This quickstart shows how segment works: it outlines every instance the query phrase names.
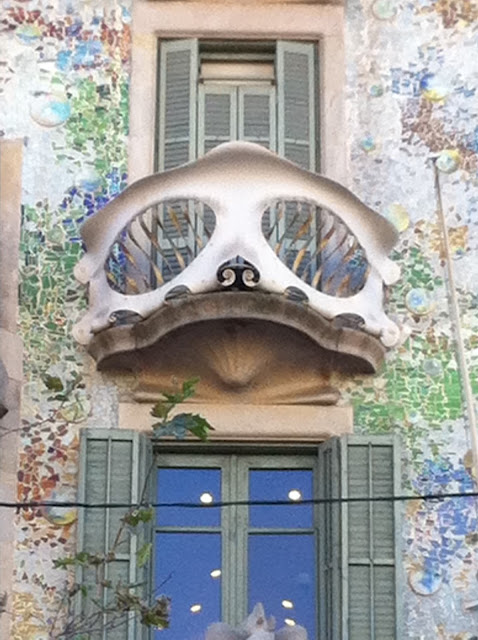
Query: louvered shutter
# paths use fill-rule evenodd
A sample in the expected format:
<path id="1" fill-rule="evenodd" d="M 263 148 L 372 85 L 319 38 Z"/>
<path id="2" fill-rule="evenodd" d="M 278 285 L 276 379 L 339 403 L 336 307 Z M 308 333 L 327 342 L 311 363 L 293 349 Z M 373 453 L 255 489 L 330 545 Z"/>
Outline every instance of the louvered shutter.
<path id="1" fill-rule="evenodd" d="M 311 171 L 316 171 L 316 100 L 315 63 L 316 49 L 314 44 L 280 41 L 277 44 L 276 63 L 278 136 L 278 154 Z"/>
<path id="2" fill-rule="evenodd" d="M 199 65 L 198 42 L 196 38 L 187 40 L 165 41 L 160 44 L 159 59 L 159 104 L 157 164 L 159 171 L 164 171 L 197 159 L 197 94 Z M 159 206 L 157 210 L 158 228 L 158 240 L 162 250 L 156 254 L 157 263 L 162 273 L 164 281 L 168 281 L 181 272 L 191 259 L 191 252 L 194 245 L 194 232 L 188 225 L 185 217 L 180 212 L 185 203 L 178 201 Z"/>
<path id="3" fill-rule="evenodd" d="M 344 582 L 349 590 L 345 595 L 348 602 L 348 627 L 350 640 L 393 640 L 397 639 L 396 570 L 395 558 L 397 549 L 396 531 L 398 507 L 393 501 L 349 503 L 347 507 L 343 525 L 346 542 L 344 558 Z M 398 492 L 399 479 L 397 457 L 397 447 L 393 438 L 378 437 L 348 437 L 343 452 L 343 468 L 347 470 L 347 477 L 343 479 L 343 490 L 348 497 L 391 497 Z"/>
<path id="4" fill-rule="evenodd" d="M 197 85 L 198 81 L 198 41 L 193 39 L 165 42 L 160 44 L 159 111 L 158 169 L 162 171 L 173 168 L 196 158 Z"/>
<path id="5" fill-rule="evenodd" d="M 276 151 L 276 130 L 275 107 L 275 91 L 274 87 L 258 87 L 244 85 L 238 87 L 239 108 L 238 127 L 238 139 L 259 144 L 273 151 Z"/>
<path id="6" fill-rule="evenodd" d="M 204 84 L 199 87 L 198 130 L 198 156 L 203 155 L 220 144 L 234 140 L 237 136 L 237 109 L 236 90 L 235 86 L 208 84 Z"/>
<path id="7" fill-rule="evenodd" d="M 324 600 L 319 606 L 323 618 L 320 622 L 321 640 L 342 638 L 349 640 L 398 640 L 399 608 L 397 604 L 397 588 L 398 570 L 396 560 L 400 543 L 397 536 L 400 507 L 393 501 L 370 501 L 342 502 L 339 519 L 334 505 L 323 505 L 320 526 L 320 562 L 326 562 L 320 569 L 321 580 L 320 595 Z M 395 438 L 386 436 L 348 436 L 322 445 L 319 449 L 319 463 L 325 466 L 321 473 L 322 497 L 363 498 L 392 497 L 399 493 L 399 470 L 398 445 Z M 328 547 L 334 544 L 339 560 Z M 339 578 L 341 583 L 341 591 L 337 587 Z"/>
<path id="8" fill-rule="evenodd" d="M 94 504 L 110 503 L 135 504 L 148 499 L 147 475 L 151 465 L 151 446 L 148 438 L 136 432 L 123 430 L 85 429 L 81 434 L 80 455 L 79 501 Z M 125 506 L 114 508 L 88 508 L 80 509 L 78 525 L 78 550 L 101 555 L 111 551 L 121 524 L 121 519 L 128 510 Z M 136 553 L 149 534 L 139 525 L 133 531 L 125 530 L 120 543 L 115 552 L 115 560 L 105 564 L 104 580 L 112 581 L 113 586 L 121 581 L 123 585 L 136 585 L 136 592 L 147 596 L 148 578 L 145 568 L 137 569 Z M 99 615 L 97 607 L 89 596 L 80 603 L 79 611 L 92 640 L 138 640 L 144 637 L 144 630 L 132 613 L 121 616 L 115 614 Z M 92 588 L 89 593 L 95 598 L 101 599 L 104 605 L 113 599 L 112 589 L 104 588 L 99 594 L 94 568 L 79 568 L 78 582 Z"/>

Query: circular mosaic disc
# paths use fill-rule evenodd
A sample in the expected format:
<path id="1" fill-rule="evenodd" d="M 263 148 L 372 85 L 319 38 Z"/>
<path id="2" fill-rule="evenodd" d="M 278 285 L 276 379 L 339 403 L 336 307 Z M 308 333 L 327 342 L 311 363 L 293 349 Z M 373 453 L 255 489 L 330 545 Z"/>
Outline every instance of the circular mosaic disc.
<path id="1" fill-rule="evenodd" d="M 30 114 L 33 120 L 41 126 L 51 128 L 59 126 L 65 122 L 69 117 L 71 113 L 71 107 L 66 97 L 47 93 L 42 93 L 35 97 L 30 110 Z"/>
<path id="2" fill-rule="evenodd" d="M 458 150 L 454 149 L 448 149 L 442 151 L 438 157 L 436 161 L 436 165 L 438 169 L 442 172 L 447 174 L 452 173 L 458 169 L 460 164 L 460 154 Z"/>
<path id="3" fill-rule="evenodd" d="M 425 289 L 416 288 L 409 291 L 405 299 L 405 303 L 408 310 L 415 315 L 426 315 L 431 312 L 434 306 L 429 294 Z"/>
<path id="4" fill-rule="evenodd" d="M 391 20 L 396 16 L 397 12 L 396 3 L 392 0 L 375 0 L 372 6 L 372 12 L 375 17 L 380 20 Z"/>
<path id="5" fill-rule="evenodd" d="M 434 569 L 416 568 L 410 571 L 409 576 L 409 582 L 410 586 L 415 593 L 422 596 L 427 596 L 435 594 L 441 586 L 442 582 L 442 578 L 438 570 Z"/>

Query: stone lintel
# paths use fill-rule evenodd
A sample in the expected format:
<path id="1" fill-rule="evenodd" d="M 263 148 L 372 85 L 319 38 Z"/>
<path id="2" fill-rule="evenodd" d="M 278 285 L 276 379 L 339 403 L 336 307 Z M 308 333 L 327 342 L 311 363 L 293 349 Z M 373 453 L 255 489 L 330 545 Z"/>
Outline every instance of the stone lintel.
<path id="1" fill-rule="evenodd" d="M 297 444 L 317 443 L 330 437 L 353 433 L 353 408 L 348 406 L 268 405 L 220 404 L 208 404 L 186 403 L 177 408 L 177 412 L 198 413 L 207 419 L 215 429 L 211 434 L 211 441 L 222 442 L 232 441 L 237 442 L 269 442 Z M 150 414 L 151 404 L 119 403 L 119 428 L 135 429 L 148 432 L 154 420 Z"/>

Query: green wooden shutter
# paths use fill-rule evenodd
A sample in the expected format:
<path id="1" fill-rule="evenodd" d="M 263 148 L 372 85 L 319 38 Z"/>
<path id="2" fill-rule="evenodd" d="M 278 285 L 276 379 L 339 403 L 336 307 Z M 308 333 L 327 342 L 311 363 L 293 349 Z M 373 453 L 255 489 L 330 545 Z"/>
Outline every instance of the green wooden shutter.
<path id="1" fill-rule="evenodd" d="M 158 171 L 164 171 L 196 159 L 197 155 L 197 93 L 199 66 L 198 39 L 185 39 L 187 40 L 167 41 L 160 43 L 159 58 L 159 103 L 157 161 Z M 194 245 L 193 232 L 188 226 L 184 217 L 178 216 L 181 228 L 177 228 L 176 224 L 171 217 L 171 212 L 184 206 L 183 202 L 171 202 L 166 206 L 158 206 L 157 215 L 161 222 L 157 227 L 158 239 L 162 251 L 156 254 L 156 260 L 166 282 L 182 271 L 181 256 L 186 265 L 190 259 L 188 248 Z"/>
<path id="2" fill-rule="evenodd" d="M 149 498 L 146 476 L 150 468 L 151 447 L 147 437 L 136 432 L 124 430 L 86 429 L 81 432 L 80 455 L 79 500 L 90 504 L 107 503 L 134 504 Z M 120 526 L 121 519 L 129 508 L 124 506 L 116 508 L 80 508 L 78 532 L 78 550 L 94 554 L 104 554 L 111 550 Z M 147 595 L 148 578 L 144 568 L 138 569 L 136 563 L 136 554 L 147 534 L 138 526 L 134 531 L 125 530 L 120 546 L 116 550 L 114 561 L 106 564 L 104 578 L 116 584 L 120 581 L 125 585 L 135 585 Z M 95 628 L 89 637 L 93 640 L 136 640 L 142 637 L 143 630 L 132 613 L 121 619 L 114 620 L 106 616 L 96 616 L 94 624 L 86 625 Z M 85 585 L 94 585 L 96 581 L 94 568 L 79 569 L 78 581 Z M 88 597 L 80 606 L 83 617 L 93 615 L 98 610 Z M 104 589 L 96 596 L 106 603 L 111 597 L 110 589 Z"/>
<path id="3" fill-rule="evenodd" d="M 276 64 L 277 88 L 278 144 L 278 154 L 288 159 L 302 167 L 311 171 L 316 171 L 316 106 L 315 59 L 316 53 L 314 44 L 280 41 L 277 43 Z"/>
<path id="4" fill-rule="evenodd" d="M 319 592 L 324 601 L 320 603 L 321 618 L 320 623 L 321 640 L 342 638 L 348 640 L 397 640 L 399 636 L 399 608 L 397 604 L 397 591 L 398 572 L 396 557 L 399 553 L 398 525 L 399 519 L 399 505 L 393 501 L 373 502 L 342 502 L 339 519 L 337 509 L 333 504 L 321 505 L 320 536 L 320 577 Z M 319 449 L 320 482 L 323 486 L 318 495 L 334 499 L 338 496 L 345 498 L 391 497 L 399 493 L 399 453 L 396 439 L 388 436 L 348 436 L 325 443 Z M 332 544 L 336 551 L 330 549 Z"/>
<path id="5" fill-rule="evenodd" d="M 393 640 L 397 638 L 396 575 L 396 555 L 399 542 L 396 535 L 398 506 L 392 501 L 378 502 L 362 502 L 350 503 L 343 508 L 343 538 L 344 542 L 343 571 L 344 601 L 348 608 L 348 628 L 350 640 Z M 398 449 L 392 437 L 368 437 L 350 436 L 345 439 L 346 446 L 342 447 L 342 483 L 343 495 L 349 497 L 391 497 L 398 492 L 399 480 Z"/>
<path id="6" fill-rule="evenodd" d="M 158 170 L 162 171 L 173 168 L 196 158 L 197 87 L 198 83 L 198 43 L 197 39 L 181 40 L 160 43 L 159 111 Z"/>
<path id="7" fill-rule="evenodd" d="M 238 139 L 259 144 L 273 151 L 276 151 L 276 130 L 275 107 L 275 89 L 271 86 L 242 85 L 238 87 L 239 106 L 238 129 Z"/>
<path id="8" fill-rule="evenodd" d="M 237 125 L 237 110 L 236 87 L 225 84 L 204 84 L 199 87 L 198 130 L 198 156 L 203 155 L 220 144 L 231 141 L 236 139 Z"/>

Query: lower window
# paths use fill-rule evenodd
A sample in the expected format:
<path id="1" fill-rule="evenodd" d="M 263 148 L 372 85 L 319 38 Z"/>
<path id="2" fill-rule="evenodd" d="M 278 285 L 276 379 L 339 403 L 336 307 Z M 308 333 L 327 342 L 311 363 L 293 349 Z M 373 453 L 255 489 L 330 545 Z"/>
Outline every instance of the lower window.
<path id="1" fill-rule="evenodd" d="M 171 626 L 168 630 L 155 633 L 158 640 L 195 640 L 203 637 L 208 624 L 224 620 L 236 627 L 259 601 L 263 603 L 267 614 L 275 616 L 277 628 L 299 624 L 305 627 L 311 640 L 317 636 L 317 509 L 311 504 L 303 504 L 314 496 L 317 477 L 315 456 L 253 455 L 220 455 L 216 456 L 160 455 L 158 459 L 157 480 L 157 502 L 192 504 L 198 507 L 158 507 L 156 514 L 154 592 L 167 592 L 172 599 Z M 213 506 L 220 501 L 224 506 Z"/>
<path id="2" fill-rule="evenodd" d="M 223 454 L 210 443 L 199 454 L 196 446 L 167 454 L 164 443 L 153 443 L 148 434 L 122 429 L 84 429 L 81 434 L 80 452 L 79 501 L 91 505 L 79 510 L 78 551 L 106 555 L 111 551 L 126 504 L 156 504 L 156 518 L 152 532 L 148 525 L 128 531 L 124 541 L 104 570 L 104 587 L 92 598 L 82 593 L 79 617 L 93 614 L 100 624 L 92 640 L 180 640 L 203 640 L 208 625 L 219 620 L 237 627 L 257 602 L 263 602 L 267 615 L 276 617 L 278 627 L 301 625 L 307 629 L 309 640 L 396 640 L 401 637 L 400 611 L 401 572 L 395 561 L 399 555 L 400 503 L 393 498 L 400 493 L 400 456 L 397 438 L 387 435 L 352 435 L 331 439 L 310 448 L 310 455 L 286 455 L 278 447 L 265 451 L 258 445 L 252 451 L 237 444 L 234 454 Z M 132 610 L 116 621 L 101 612 L 115 596 L 109 583 L 126 585 L 147 602 L 164 593 L 172 598 L 170 629 L 158 632 L 145 628 Z M 86 586 L 97 584 L 91 569 L 78 566 L 77 582 Z M 148 542 L 154 542 L 154 562 L 142 563 L 138 555 Z M 153 463 L 153 448 L 157 455 Z"/>

